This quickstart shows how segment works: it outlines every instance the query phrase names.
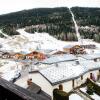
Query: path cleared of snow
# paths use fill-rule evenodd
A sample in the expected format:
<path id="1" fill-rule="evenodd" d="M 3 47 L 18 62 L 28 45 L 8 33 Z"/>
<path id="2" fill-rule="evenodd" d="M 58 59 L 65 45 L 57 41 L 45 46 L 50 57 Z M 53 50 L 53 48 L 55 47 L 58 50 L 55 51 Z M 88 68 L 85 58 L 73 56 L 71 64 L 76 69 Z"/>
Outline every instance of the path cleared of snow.
<path id="1" fill-rule="evenodd" d="M 71 12 L 73 22 L 74 22 L 76 33 L 77 37 L 79 42 L 81 42 L 81 36 L 80 35 L 78 26 L 75 20 L 75 17 L 73 13 L 69 7 L 70 14 Z"/>

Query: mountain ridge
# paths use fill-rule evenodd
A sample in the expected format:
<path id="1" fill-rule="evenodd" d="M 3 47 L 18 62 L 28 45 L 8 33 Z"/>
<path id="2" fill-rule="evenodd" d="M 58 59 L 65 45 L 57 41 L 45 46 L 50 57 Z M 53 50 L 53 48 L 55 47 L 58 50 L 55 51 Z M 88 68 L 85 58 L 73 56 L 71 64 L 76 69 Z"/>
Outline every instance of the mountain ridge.
<path id="1" fill-rule="evenodd" d="M 0 15 L 0 26 L 4 33 L 8 34 L 9 35 L 16 35 L 19 33 L 16 33 L 16 29 L 28 26 L 29 28 L 27 28 L 29 30 L 25 30 L 31 33 L 38 32 L 46 32 L 52 35 L 58 39 L 64 40 L 67 41 L 76 41 L 77 39 L 77 37 L 75 33 L 75 29 L 74 24 L 72 20 L 72 17 L 69 11 L 69 8 L 65 7 L 57 7 L 55 8 L 38 8 L 27 10 L 25 10 L 17 12 L 4 15 Z M 75 19 L 79 27 L 79 31 L 84 38 L 88 38 L 93 39 L 98 42 L 100 42 L 99 40 L 100 36 L 100 28 L 97 26 L 100 24 L 100 11 L 99 13 L 100 8 L 80 7 L 73 7 L 71 8 L 75 16 Z M 45 25 L 46 28 L 30 28 L 32 25 L 34 26 L 39 25 Z M 90 30 L 86 30 L 85 27 L 89 26 Z M 98 14 L 95 13 L 95 10 L 96 12 L 98 8 Z M 97 31 L 90 32 L 92 31 L 92 29 Z M 89 20 L 88 21 L 88 16 L 90 16 Z M 97 24 L 95 21 L 98 19 Z M 91 23 L 95 23 L 93 25 Z M 90 27 L 92 26 L 96 26 L 94 27 Z M 91 15 L 88 14 L 92 13 L 91 14 Z M 94 18 L 92 17 L 93 15 L 94 17 Z M 84 26 L 81 25 L 85 24 L 84 25 Z M 87 24 L 85 23 L 89 23 Z M 90 26 L 89 24 L 90 23 Z"/>

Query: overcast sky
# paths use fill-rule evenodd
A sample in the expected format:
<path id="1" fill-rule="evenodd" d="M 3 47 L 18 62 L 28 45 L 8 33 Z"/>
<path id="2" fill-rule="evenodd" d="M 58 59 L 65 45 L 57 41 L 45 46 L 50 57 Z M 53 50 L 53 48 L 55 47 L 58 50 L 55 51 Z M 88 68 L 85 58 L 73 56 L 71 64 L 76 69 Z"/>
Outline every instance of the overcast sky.
<path id="1" fill-rule="evenodd" d="M 0 14 L 4 14 L 8 13 L 22 10 L 27 9 L 36 8 L 51 7 L 63 7 L 61 6 L 68 7 L 76 6 L 87 7 L 100 7 L 100 0 L 0 0 Z"/>

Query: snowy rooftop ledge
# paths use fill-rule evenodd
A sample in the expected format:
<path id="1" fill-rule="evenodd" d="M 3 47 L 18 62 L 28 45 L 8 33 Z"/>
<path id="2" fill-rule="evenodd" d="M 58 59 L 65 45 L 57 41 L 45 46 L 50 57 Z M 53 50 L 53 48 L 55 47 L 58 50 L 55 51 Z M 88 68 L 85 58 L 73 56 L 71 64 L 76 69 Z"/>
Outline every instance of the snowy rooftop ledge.
<path id="1" fill-rule="evenodd" d="M 91 60 L 96 59 L 100 59 L 100 53 L 96 53 L 94 54 L 93 54 L 89 55 L 91 54 L 82 55 L 81 57 L 85 58 L 83 59 Z"/>
<path id="2" fill-rule="evenodd" d="M 69 61 L 73 61 L 78 59 L 73 55 L 69 54 L 63 54 L 61 55 L 56 55 L 49 57 L 51 58 L 46 59 L 43 61 L 41 61 L 41 63 L 46 64 L 52 64 L 62 62 Z"/>

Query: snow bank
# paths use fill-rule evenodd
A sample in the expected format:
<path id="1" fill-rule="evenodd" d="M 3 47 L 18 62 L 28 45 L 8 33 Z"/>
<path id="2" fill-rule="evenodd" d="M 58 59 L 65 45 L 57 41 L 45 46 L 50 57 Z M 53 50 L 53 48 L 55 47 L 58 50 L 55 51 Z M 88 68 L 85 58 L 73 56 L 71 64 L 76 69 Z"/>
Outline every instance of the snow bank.
<path id="1" fill-rule="evenodd" d="M 15 78 L 17 78 L 19 74 L 22 69 L 21 63 L 19 66 L 18 62 L 16 66 L 16 63 L 13 61 L 7 61 L 7 64 L 4 64 L 4 65 L 0 67 L 0 72 L 2 72 L 1 77 L 9 81 L 11 81 Z"/>
<path id="2" fill-rule="evenodd" d="M 69 100 L 85 100 L 83 98 L 76 94 L 72 94 L 69 96 Z"/>

